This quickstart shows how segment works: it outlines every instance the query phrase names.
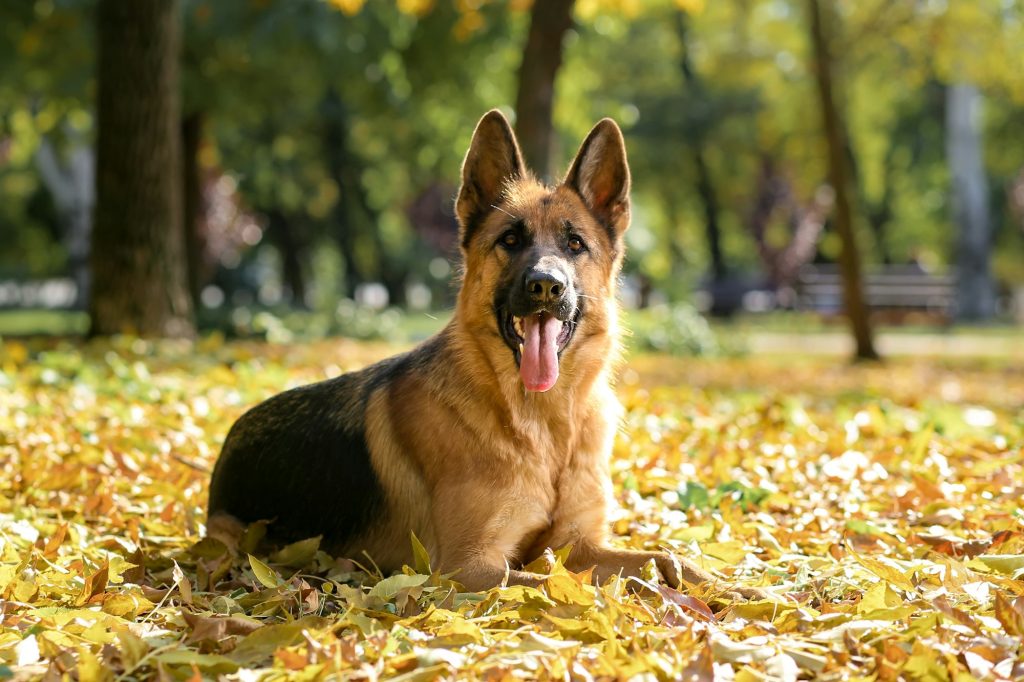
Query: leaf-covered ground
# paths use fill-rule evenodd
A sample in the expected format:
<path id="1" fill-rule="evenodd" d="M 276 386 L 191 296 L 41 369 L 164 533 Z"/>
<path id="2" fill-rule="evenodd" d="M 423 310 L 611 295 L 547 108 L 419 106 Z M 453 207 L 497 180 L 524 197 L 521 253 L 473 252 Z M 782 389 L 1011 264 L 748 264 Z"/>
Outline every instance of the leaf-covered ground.
<path id="1" fill-rule="evenodd" d="M 793 359 L 687 360 L 641 357 L 626 366 L 619 390 L 629 414 L 615 451 L 615 484 L 621 511 L 613 526 L 623 546 L 669 547 L 735 582 L 764 586 L 772 600 L 731 605 L 718 599 L 719 586 L 686 594 L 663 588 L 636 591 L 617 579 L 598 587 L 548 557 L 549 579 L 541 590 L 518 587 L 466 594 L 452 578 L 431 573 L 424 555 L 401 576 L 374 576 L 370 562 L 330 558 L 309 541 L 269 557 L 229 556 L 217 542 L 202 539 L 208 471 L 230 424 L 247 406 L 286 387 L 335 375 L 387 354 L 391 349 L 339 341 L 292 347 L 208 340 L 191 345 L 126 340 L 85 346 L 54 342 L 4 343 L 0 352 L 0 678 L 193 679 L 205 678 L 486 679 L 558 678 L 563 679 L 1024 679 L 1024 370 L 1018 367 L 895 361 L 882 368 Z"/>

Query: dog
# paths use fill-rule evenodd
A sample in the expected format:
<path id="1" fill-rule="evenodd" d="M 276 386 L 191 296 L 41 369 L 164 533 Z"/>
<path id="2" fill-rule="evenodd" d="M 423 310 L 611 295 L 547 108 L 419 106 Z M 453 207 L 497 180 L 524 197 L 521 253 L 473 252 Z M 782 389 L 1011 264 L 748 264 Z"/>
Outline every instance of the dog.
<path id="1" fill-rule="evenodd" d="M 705 583 L 715 578 L 695 565 L 664 552 L 620 549 L 609 545 L 607 515 L 611 497 L 609 459 L 621 409 L 610 385 L 619 350 L 616 291 L 630 218 L 630 176 L 623 136 L 614 120 L 601 119 L 584 140 L 562 183 L 552 187 L 537 181 L 526 168 L 512 127 L 495 109 L 479 120 L 462 167 L 462 183 L 455 203 L 464 268 L 454 316 L 442 331 L 410 352 L 336 378 L 287 391 L 251 409 L 231 428 L 212 476 L 209 501 L 210 528 L 269 520 L 268 537 L 284 542 L 321 535 L 323 549 L 351 558 L 365 552 L 386 573 L 413 562 L 410 532 L 415 532 L 436 566 L 475 592 L 507 583 L 537 586 L 546 578 L 521 568 L 547 550 L 572 546 L 564 565 L 575 572 L 593 568 L 595 582 L 614 575 L 639 576 L 652 559 L 663 579 L 673 586 Z M 742 597 L 762 596 L 755 588 L 731 588 Z"/>

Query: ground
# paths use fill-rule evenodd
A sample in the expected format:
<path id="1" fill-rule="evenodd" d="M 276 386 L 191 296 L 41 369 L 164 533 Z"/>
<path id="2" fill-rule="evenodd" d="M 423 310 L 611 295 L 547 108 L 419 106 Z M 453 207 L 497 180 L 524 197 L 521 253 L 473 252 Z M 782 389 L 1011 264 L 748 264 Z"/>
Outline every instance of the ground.
<path id="1" fill-rule="evenodd" d="M 125 339 L 83 345 L 62 341 L 4 342 L 0 353 L 0 678 L 170 679 L 344 676 L 348 679 L 522 678 L 773 679 L 1022 679 L 1024 673 L 1024 369 L 1008 361 L 894 359 L 884 366 L 849 366 L 835 358 L 788 356 L 703 360 L 642 356 L 629 360 L 617 389 L 628 410 L 614 458 L 617 542 L 625 546 L 667 547 L 716 571 L 724 580 L 765 587 L 771 600 L 725 603 L 719 584 L 684 591 L 613 580 L 601 587 L 565 570 L 554 555 L 543 568 L 552 574 L 541 590 L 518 587 L 466 594 L 452 577 L 432 573 L 424 552 L 403 575 L 380 577 L 366 558 L 336 559 L 318 551 L 315 541 L 295 544 L 270 557 L 229 556 L 222 545 L 202 538 L 208 473 L 231 422 L 256 401 L 290 386 L 336 375 L 394 351 L 392 347 L 338 340 L 298 346 L 226 341 L 212 336 L 194 345 Z"/>

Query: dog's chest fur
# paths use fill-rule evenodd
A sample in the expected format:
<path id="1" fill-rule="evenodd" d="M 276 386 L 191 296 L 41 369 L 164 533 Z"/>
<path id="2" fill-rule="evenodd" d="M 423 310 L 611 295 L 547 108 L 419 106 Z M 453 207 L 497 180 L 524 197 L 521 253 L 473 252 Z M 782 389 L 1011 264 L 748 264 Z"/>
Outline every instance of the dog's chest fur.
<path id="1" fill-rule="evenodd" d="M 582 397 L 576 394 L 512 395 L 513 400 L 494 402 L 476 400 L 455 404 L 461 394 L 437 394 L 427 389 L 428 384 L 411 375 L 391 386 L 386 414 L 393 415 L 388 426 L 389 462 L 411 452 L 424 496 L 436 500 L 429 516 L 421 515 L 419 537 L 434 538 L 441 532 L 465 532 L 481 536 L 488 553 L 502 556 L 512 564 L 534 558 L 525 555 L 550 526 L 572 471 L 601 469 L 600 463 L 587 461 L 601 457 L 606 429 L 601 390 Z M 417 453 L 428 454 L 430 462 L 416 460 Z M 403 521 L 417 514 L 403 513 Z M 404 508 L 409 502 L 393 500 Z M 459 443 L 461 447 L 449 448 L 451 443 Z M 444 489 L 443 500 L 437 493 Z M 385 472 L 385 488 L 389 487 Z"/>

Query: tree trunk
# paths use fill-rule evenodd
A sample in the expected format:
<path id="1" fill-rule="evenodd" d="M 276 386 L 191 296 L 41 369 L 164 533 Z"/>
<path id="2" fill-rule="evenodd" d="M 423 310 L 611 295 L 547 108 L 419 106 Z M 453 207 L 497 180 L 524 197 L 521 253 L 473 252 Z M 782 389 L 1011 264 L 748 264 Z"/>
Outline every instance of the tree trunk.
<path id="1" fill-rule="evenodd" d="M 204 118 L 202 112 L 194 112 L 184 117 L 182 123 L 182 151 L 184 206 L 184 237 L 188 282 L 193 308 L 198 310 L 202 288 L 208 281 L 209 273 L 205 257 L 206 245 L 206 209 L 203 198 L 203 178 L 199 157 L 202 145 Z"/>
<path id="2" fill-rule="evenodd" d="M 820 2 L 831 2 L 831 0 L 808 0 L 810 18 L 811 40 L 814 52 L 814 68 L 828 153 L 829 178 L 835 193 L 835 225 L 841 240 L 840 269 L 843 282 L 845 311 L 850 323 L 856 346 L 855 355 L 858 360 L 878 359 L 878 354 L 874 347 L 869 311 L 864 299 L 860 258 L 853 223 L 845 145 L 843 137 L 844 126 L 834 99 L 832 75 L 832 58 L 829 51 L 828 37 Z"/>
<path id="3" fill-rule="evenodd" d="M 572 25 L 572 15 L 574 0 L 535 0 L 531 12 L 531 22 L 519 72 L 516 102 L 516 122 L 515 131 L 528 167 L 532 169 L 541 180 L 548 181 L 552 179 L 551 155 L 554 135 L 552 117 L 555 79 L 563 57 L 563 38 Z"/>
<path id="4" fill-rule="evenodd" d="M 290 293 L 292 305 L 304 309 L 308 307 L 306 300 L 306 285 L 303 270 L 303 250 L 300 246 L 301 240 L 297 238 L 295 225 L 280 209 L 272 209 L 266 212 L 268 223 L 268 235 L 275 244 L 280 252 L 282 263 L 282 281 Z"/>
<path id="5" fill-rule="evenodd" d="M 833 207 L 834 193 L 828 184 L 820 186 L 808 204 L 801 204 L 794 196 L 790 182 L 777 168 L 773 157 L 763 153 L 753 208 L 748 219 L 748 228 L 758 247 L 758 252 L 768 272 L 769 279 L 776 288 L 790 288 L 795 282 L 800 268 L 814 258 L 824 225 Z M 789 242 L 782 248 L 775 247 L 768 242 L 768 229 L 774 216 L 781 211 L 791 230 Z"/>
<path id="6" fill-rule="evenodd" d="M 692 141 L 694 166 L 697 174 L 697 191 L 703 205 L 705 216 L 705 230 L 713 281 L 718 282 L 725 279 L 727 270 L 721 246 L 721 233 L 719 221 L 719 204 L 717 194 L 705 154 L 705 137 L 709 121 L 700 121 Z M 687 90 L 694 102 L 705 99 L 702 82 L 694 70 L 687 43 L 688 25 L 687 15 L 679 10 L 676 14 L 677 20 L 677 29 L 682 55 L 680 64 Z"/>
<path id="7" fill-rule="evenodd" d="M 705 234 L 708 245 L 713 281 L 723 281 L 727 274 L 727 268 L 721 246 L 721 231 L 718 218 L 719 206 L 717 196 L 706 160 L 702 144 L 694 150 L 694 161 L 697 172 L 697 190 L 703 204 L 705 216 Z"/>
<path id="8" fill-rule="evenodd" d="M 190 336 L 194 334 L 191 302 L 188 294 L 182 223 L 182 186 L 178 65 L 180 5 L 175 0 L 100 0 L 97 10 L 98 79 L 97 198 L 92 253 L 93 283 L 90 303 L 91 335 L 133 333 L 149 336 Z"/>
<path id="9" fill-rule="evenodd" d="M 356 223 L 353 213 L 357 188 L 352 186 L 346 169 L 350 166 L 347 136 L 346 117 L 343 103 L 335 90 L 331 87 L 326 94 L 321 106 L 324 123 L 324 140 L 329 173 L 338 188 L 338 200 L 334 209 L 334 235 L 340 251 L 345 271 L 344 275 L 346 292 L 349 297 L 354 298 L 357 286 L 365 280 L 365 272 L 356 254 Z"/>
<path id="10" fill-rule="evenodd" d="M 378 227 L 380 215 L 370 204 L 361 182 L 362 166 L 360 159 L 351 151 L 348 139 L 349 122 L 345 104 L 332 87 L 324 97 L 323 108 L 329 172 L 339 188 L 339 200 L 335 210 L 336 234 L 346 268 L 346 283 L 349 295 L 355 297 L 355 287 L 375 276 L 386 287 L 390 305 L 401 305 L 405 299 L 405 285 L 404 272 L 394 266 Z M 376 257 L 375 264 L 361 263 L 356 254 L 357 234 L 363 228 Z"/>
<path id="11" fill-rule="evenodd" d="M 962 83 L 949 86 L 947 90 L 946 124 L 946 148 L 952 185 L 952 199 L 955 221 L 959 229 L 957 252 L 958 281 L 957 318 L 968 321 L 983 321 L 995 315 L 995 294 L 990 269 L 991 244 L 992 240 L 987 181 L 983 164 L 980 125 L 981 96 L 973 84 Z"/>

